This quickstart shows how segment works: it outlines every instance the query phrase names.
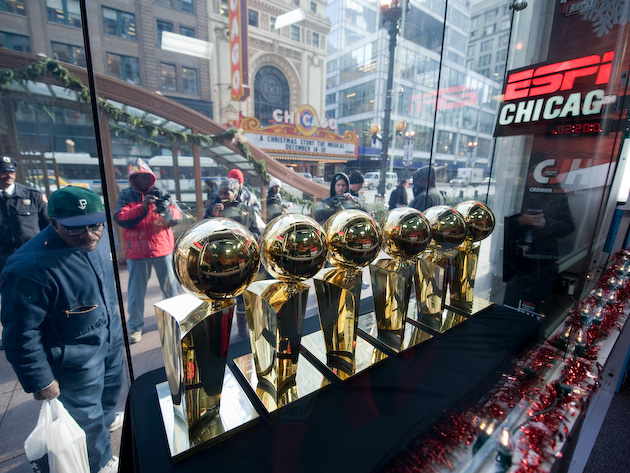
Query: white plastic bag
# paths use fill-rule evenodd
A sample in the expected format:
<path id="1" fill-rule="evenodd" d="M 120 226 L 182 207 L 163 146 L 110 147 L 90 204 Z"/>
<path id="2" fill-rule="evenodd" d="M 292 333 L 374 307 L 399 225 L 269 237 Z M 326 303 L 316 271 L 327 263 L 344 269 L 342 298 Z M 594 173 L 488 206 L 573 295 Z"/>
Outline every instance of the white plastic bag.
<path id="1" fill-rule="evenodd" d="M 40 410 L 40 414 L 35 428 L 27 438 L 24 446 L 26 455 L 36 473 L 48 472 L 53 473 L 89 473 L 89 466 L 85 433 L 57 398 L 50 401 L 44 401 Z"/>

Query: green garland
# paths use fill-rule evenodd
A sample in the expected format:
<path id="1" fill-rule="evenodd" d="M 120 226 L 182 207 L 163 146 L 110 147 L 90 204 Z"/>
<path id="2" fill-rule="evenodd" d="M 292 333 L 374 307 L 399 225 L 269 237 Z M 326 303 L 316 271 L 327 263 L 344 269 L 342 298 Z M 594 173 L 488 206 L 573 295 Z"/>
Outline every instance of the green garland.
<path id="1" fill-rule="evenodd" d="M 301 199 L 289 193 L 281 188 L 280 193 L 284 201 L 288 201 L 299 206 L 301 206 L 311 211 L 314 204 L 312 200 Z"/>
<path id="2" fill-rule="evenodd" d="M 145 131 L 146 137 L 113 123 L 109 125 L 117 136 L 122 136 L 137 144 L 141 143 L 159 147 L 164 145 L 152 139 L 162 135 L 172 142 L 181 143 L 188 143 L 205 147 L 221 144 L 227 139 L 232 139 L 232 143 L 237 145 L 263 183 L 268 184 L 270 180 L 264 161 L 257 161 L 252 154 L 246 141 L 242 136 L 242 131 L 231 128 L 217 135 L 210 135 L 195 133 L 174 132 L 158 126 L 130 114 L 116 107 L 103 98 L 97 97 L 97 102 L 100 108 L 105 112 L 112 122 L 123 122 L 133 129 L 139 129 Z M 34 81 L 45 75 L 49 75 L 56 79 L 64 88 L 77 91 L 80 99 L 85 102 L 90 102 L 90 90 L 75 76 L 66 68 L 60 65 L 57 61 L 44 57 L 38 61 L 34 62 L 23 68 L 17 69 L 0 69 L 0 87 L 5 89 L 13 82 L 18 82 L 24 85 L 27 81 Z"/>

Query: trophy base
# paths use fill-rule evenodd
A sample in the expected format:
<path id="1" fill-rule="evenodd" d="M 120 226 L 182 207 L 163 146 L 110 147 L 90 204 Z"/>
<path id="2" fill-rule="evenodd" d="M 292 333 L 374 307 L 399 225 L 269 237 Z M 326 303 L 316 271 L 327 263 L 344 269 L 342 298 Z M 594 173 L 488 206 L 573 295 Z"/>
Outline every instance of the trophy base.
<path id="1" fill-rule="evenodd" d="M 444 309 L 441 313 L 433 314 L 424 313 L 420 314 L 417 320 L 412 320 L 409 322 L 419 327 L 432 333 L 442 334 L 463 322 L 467 319 L 467 317 L 449 309 Z"/>
<path id="2" fill-rule="evenodd" d="M 422 330 L 415 324 L 409 322 L 405 323 L 404 334 L 402 337 L 396 332 L 378 331 L 376 317 L 374 312 L 370 312 L 359 317 L 358 330 L 359 336 L 391 353 L 398 354 L 431 339 L 433 335 Z"/>
<path id="3" fill-rule="evenodd" d="M 156 385 L 159 407 L 172 461 L 177 462 L 203 449 L 207 448 L 233 436 L 257 422 L 259 416 L 245 392 L 229 369 L 225 369 L 221 400 L 219 411 L 216 415 L 210 417 L 200 428 L 200 434 L 195 438 L 190 438 L 187 420 L 179 418 L 179 412 L 174 408 L 168 382 L 163 382 Z"/>
<path id="4" fill-rule="evenodd" d="M 478 297 L 474 297 L 472 303 L 468 303 L 454 300 L 450 300 L 445 304 L 445 308 L 449 309 L 462 315 L 470 317 L 474 316 L 488 309 L 494 305 L 494 303 L 485 299 Z"/>
<path id="5" fill-rule="evenodd" d="M 377 365 L 388 357 L 388 355 L 361 338 L 357 337 L 354 357 L 355 361 L 354 367 L 334 366 L 329 365 L 323 333 L 321 330 L 307 336 L 302 339 L 302 347 L 304 354 L 316 364 L 326 374 L 332 374 L 335 379 L 344 382 L 348 382 L 363 372 Z"/>
<path id="6" fill-rule="evenodd" d="M 298 368 L 294 386 L 290 388 L 290 400 L 286 401 L 278 406 L 277 399 L 268 393 L 271 387 L 264 378 L 260 382 L 256 371 L 254 357 L 251 353 L 234 359 L 234 363 L 240 373 L 255 395 L 253 398 L 260 402 L 260 406 L 270 415 L 276 415 L 281 408 L 294 402 L 302 400 L 308 396 L 329 385 L 330 381 L 304 356 L 300 355 L 298 359 Z"/>

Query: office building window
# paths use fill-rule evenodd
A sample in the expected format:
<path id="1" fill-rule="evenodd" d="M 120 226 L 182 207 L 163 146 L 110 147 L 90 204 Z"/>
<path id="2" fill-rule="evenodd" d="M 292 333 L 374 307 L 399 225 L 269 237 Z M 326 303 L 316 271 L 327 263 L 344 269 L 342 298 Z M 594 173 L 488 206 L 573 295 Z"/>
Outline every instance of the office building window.
<path id="1" fill-rule="evenodd" d="M 0 11 L 2 11 L 21 15 L 26 16 L 25 2 L 22 0 L 0 0 Z"/>
<path id="2" fill-rule="evenodd" d="M 263 66 L 257 72 L 254 79 L 254 109 L 255 116 L 263 126 L 273 123 L 273 111 L 277 109 L 284 110 L 289 110 L 289 88 L 287 79 L 280 70 L 272 66 Z"/>
<path id="3" fill-rule="evenodd" d="M 135 16 L 134 14 L 105 7 L 102 8 L 103 20 L 103 27 L 104 33 L 110 35 L 132 40 L 136 40 L 137 30 L 136 32 Z"/>
<path id="4" fill-rule="evenodd" d="M 300 31 L 299 27 L 295 26 L 296 25 L 291 25 L 291 39 L 295 41 L 300 41 Z"/>
<path id="5" fill-rule="evenodd" d="M 222 16 L 229 17 L 229 1 L 227 0 L 221 0 L 220 5 L 220 13 Z"/>
<path id="6" fill-rule="evenodd" d="M 138 58 L 111 53 L 107 53 L 108 74 L 113 77 L 120 79 L 135 85 L 140 85 L 140 70 Z"/>
<path id="7" fill-rule="evenodd" d="M 172 32 L 174 31 L 174 27 L 173 23 L 168 22 L 160 20 L 156 20 L 157 34 L 157 45 L 161 47 L 162 38 L 162 34 L 164 31 L 168 32 Z"/>
<path id="8" fill-rule="evenodd" d="M 176 66 L 171 64 L 160 63 L 160 87 L 162 90 L 175 91 L 177 90 Z"/>
<path id="9" fill-rule="evenodd" d="M 67 44 L 55 42 L 51 42 L 53 58 L 56 60 L 84 67 L 86 66 L 85 51 L 83 47 Z"/>
<path id="10" fill-rule="evenodd" d="M 172 0 L 154 0 L 154 1 L 156 4 L 172 8 Z"/>
<path id="11" fill-rule="evenodd" d="M 259 25 L 259 15 L 257 11 L 256 10 L 248 9 L 248 25 L 254 27 L 258 27 Z"/>
<path id="12" fill-rule="evenodd" d="M 188 27 L 182 26 L 181 25 L 179 29 L 181 35 L 194 38 L 195 36 L 195 29 Z"/>
<path id="13" fill-rule="evenodd" d="M 320 47 L 320 37 L 318 33 L 312 33 L 312 45 L 316 47 Z"/>
<path id="14" fill-rule="evenodd" d="M 31 52 L 30 43 L 28 36 L 21 35 L 10 33 L 0 32 L 0 47 L 12 50 L 24 52 L 29 53 Z"/>
<path id="15" fill-rule="evenodd" d="M 62 24 L 75 27 L 81 27 L 81 18 L 80 13 L 79 0 L 46 0 L 47 16 L 48 21 Z"/>
<path id="16" fill-rule="evenodd" d="M 481 42 L 480 48 L 480 52 L 484 52 L 492 50 L 493 44 L 493 39 L 491 39 Z"/>
<path id="17" fill-rule="evenodd" d="M 507 58 L 507 49 L 503 49 L 505 50 L 501 50 L 496 53 L 496 61 L 498 62 L 502 62 L 506 60 Z"/>
<path id="18" fill-rule="evenodd" d="M 317 13 L 317 4 L 315 2 L 311 2 L 310 4 L 310 8 L 313 13 Z"/>
<path id="19" fill-rule="evenodd" d="M 483 28 L 483 36 L 491 35 L 491 34 L 495 33 L 496 29 L 496 24 L 491 24 L 493 25 L 489 25 Z"/>
<path id="20" fill-rule="evenodd" d="M 491 62 L 492 54 L 487 54 L 479 57 L 479 64 L 478 62 L 479 67 L 486 66 L 490 64 Z"/>
<path id="21" fill-rule="evenodd" d="M 276 17 L 270 17 L 270 31 L 273 32 L 280 32 L 277 30 L 275 30 Z"/>
<path id="22" fill-rule="evenodd" d="M 198 83 L 197 70 L 193 68 L 186 67 L 182 67 L 182 91 L 184 92 L 198 94 Z"/>
<path id="23" fill-rule="evenodd" d="M 177 0 L 177 8 L 182 11 L 185 12 L 190 13 L 194 13 L 194 9 L 193 0 Z"/>

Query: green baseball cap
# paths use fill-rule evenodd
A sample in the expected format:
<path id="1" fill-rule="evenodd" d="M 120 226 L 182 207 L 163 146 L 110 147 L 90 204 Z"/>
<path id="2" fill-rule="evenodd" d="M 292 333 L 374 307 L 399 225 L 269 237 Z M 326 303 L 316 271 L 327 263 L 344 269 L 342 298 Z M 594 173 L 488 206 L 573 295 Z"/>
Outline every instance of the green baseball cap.
<path id="1" fill-rule="evenodd" d="M 77 226 L 90 225 L 98 223 L 105 222 L 106 216 L 102 202 L 98 194 L 86 188 L 73 186 L 69 186 L 60 189 L 52 193 L 49 199 L 48 206 L 48 215 L 64 226 Z"/>

